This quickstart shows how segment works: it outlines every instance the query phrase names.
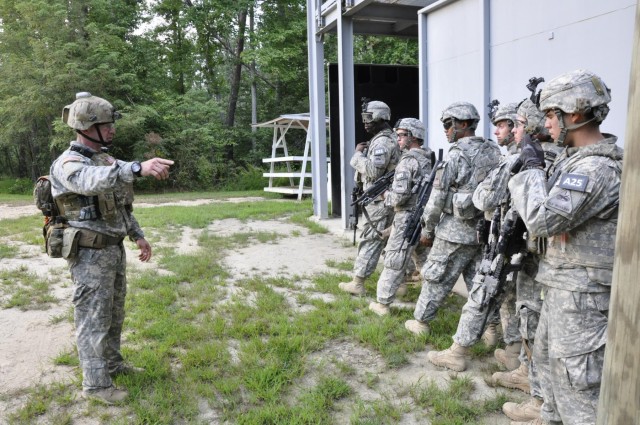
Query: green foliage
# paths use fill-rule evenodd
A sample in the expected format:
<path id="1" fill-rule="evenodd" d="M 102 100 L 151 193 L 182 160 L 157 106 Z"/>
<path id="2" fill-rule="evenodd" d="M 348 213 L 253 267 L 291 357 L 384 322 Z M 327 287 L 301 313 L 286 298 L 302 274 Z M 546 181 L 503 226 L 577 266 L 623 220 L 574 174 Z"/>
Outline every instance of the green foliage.
<path id="1" fill-rule="evenodd" d="M 28 194 L 32 194 L 34 186 L 34 182 L 30 179 L 22 178 L 20 179 L 15 179 L 13 185 L 9 187 L 8 192 L 10 194 L 21 194 L 25 195 Z"/>

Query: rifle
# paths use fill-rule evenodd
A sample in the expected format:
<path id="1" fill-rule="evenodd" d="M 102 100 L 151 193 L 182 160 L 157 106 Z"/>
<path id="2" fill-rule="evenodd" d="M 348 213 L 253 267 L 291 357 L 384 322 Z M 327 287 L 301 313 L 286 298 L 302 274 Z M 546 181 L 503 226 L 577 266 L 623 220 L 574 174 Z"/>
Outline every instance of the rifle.
<path id="1" fill-rule="evenodd" d="M 414 246 L 420 238 L 422 227 L 422 215 L 431 193 L 437 170 L 443 159 L 443 149 L 439 149 L 438 160 L 433 166 L 431 173 L 427 176 L 423 176 L 419 184 L 413 188 L 413 191 L 417 192 L 418 194 L 416 205 L 412 211 L 407 221 L 407 225 L 403 233 L 404 241 L 408 242 L 410 246 Z"/>
<path id="2" fill-rule="evenodd" d="M 384 192 L 389 188 L 393 181 L 395 170 L 392 170 L 375 180 L 370 187 L 354 200 L 353 197 L 354 193 L 352 191 L 352 201 L 351 206 L 358 205 L 363 208 L 368 205 L 376 199 Z"/>
<path id="3" fill-rule="evenodd" d="M 356 236 L 358 227 L 359 216 L 361 212 L 360 209 L 360 205 L 355 201 L 362 195 L 363 191 L 362 187 L 358 184 L 352 189 L 351 198 L 352 202 L 351 206 L 354 206 L 353 211 L 350 217 L 349 224 L 350 222 L 350 228 L 353 229 L 353 245 L 356 246 Z"/>
<path id="4" fill-rule="evenodd" d="M 507 282 L 515 282 L 518 272 L 521 268 L 526 250 L 526 244 L 525 239 L 526 227 L 516 211 L 510 208 L 501 222 L 501 208 L 498 207 L 492 218 L 489 240 L 483 251 L 483 259 L 473 279 L 474 285 L 483 285 L 485 289 L 483 300 L 476 300 L 480 305 L 480 310 L 483 311 L 489 308 L 493 309 L 501 302 L 500 297 L 505 291 Z"/>

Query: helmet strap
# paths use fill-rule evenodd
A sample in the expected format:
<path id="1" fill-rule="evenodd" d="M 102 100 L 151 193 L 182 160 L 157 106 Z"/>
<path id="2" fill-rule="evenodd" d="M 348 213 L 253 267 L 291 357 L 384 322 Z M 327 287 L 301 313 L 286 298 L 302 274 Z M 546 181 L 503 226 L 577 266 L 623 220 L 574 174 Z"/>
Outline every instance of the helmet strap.
<path id="1" fill-rule="evenodd" d="M 100 123 L 97 123 L 93 125 L 96 127 L 99 139 L 99 140 L 96 139 L 83 132 L 82 130 L 76 130 L 76 132 L 92 142 L 100 144 L 104 147 L 100 149 L 105 152 L 109 150 L 111 146 L 111 144 L 104 141 L 100 129 Z"/>
<path id="2" fill-rule="evenodd" d="M 561 146 L 564 145 L 564 142 L 569 131 L 575 130 L 580 128 L 595 120 L 595 116 L 586 121 L 569 126 L 567 126 L 564 120 L 563 112 L 558 109 L 553 110 L 558 118 L 559 126 L 561 130 L 560 134 L 556 143 Z"/>

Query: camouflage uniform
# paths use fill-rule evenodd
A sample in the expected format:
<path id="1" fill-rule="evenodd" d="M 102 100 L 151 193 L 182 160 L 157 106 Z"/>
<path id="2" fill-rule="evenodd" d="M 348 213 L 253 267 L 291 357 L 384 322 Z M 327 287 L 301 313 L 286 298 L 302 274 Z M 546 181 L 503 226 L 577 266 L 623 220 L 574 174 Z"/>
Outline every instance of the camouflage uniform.
<path id="1" fill-rule="evenodd" d="M 459 276 L 463 275 L 468 290 L 470 290 L 480 256 L 480 245 L 477 240 L 475 227 L 478 220 L 482 215 L 473 205 L 471 198 L 476 187 L 499 162 L 500 154 L 499 147 L 492 141 L 473 136 L 459 139 L 453 143 L 449 151 L 449 158 L 436 173 L 433 191 L 423 214 L 423 235 L 431 236 L 435 233 L 433 245 L 422 271 L 424 281 L 414 314 L 415 319 L 422 323 L 433 320 L 439 307 L 444 299 L 450 292 Z"/>
<path id="2" fill-rule="evenodd" d="M 126 259 L 122 239 L 128 235 L 134 240 L 145 237 L 132 212 L 133 193 L 132 184 L 135 177 L 131 169 L 131 163 L 116 160 L 107 154 L 96 152 L 76 142 L 71 142 L 71 147 L 55 160 L 50 169 L 53 196 L 72 228 L 82 229 L 77 254 L 68 260 L 74 285 L 73 301 L 78 353 L 83 373 L 83 390 L 94 390 L 111 387 L 112 382 L 109 372 L 115 371 L 123 362 L 120 345 L 126 290 Z M 95 218 L 83 219 L 81 210 L 88 208 Z"/>
<path id="3" fill-rule="evenodd" d="M 382 231 L 390 226 L 393 220 L 393 209 L 385 205 L 383 199 L 381 198 L 365 206 L 368 217 L 364 227 L 358 247 L 358 251 L 354 266 L 354 276 L 362 278 L 367 278 L 374 272 L 381 254 L 384 247 L 384 240 L 381 236 Z M 363 189 L 367 190 L 375 180 L 395 168 L 401 154 L 391 128 L 387 128 L 376 134 L 370 141 L 367 153 L 355 152 L 350 162 L 351 165 L 363 179 Z"/>
<path id="4" fill-rule="evenodd" d="M 606 136 L 605 140 L 581 148 L 569 147 L 559 156 L 551 170 L 552 174 L 547 183 L 544 170 L 526 170 L 511 178 L 509 185 L 514 205 L 533 237 L 548 237 L 547 253 L 540 260 L 536 280 L 544 284 L 544 299 L 533 352 L 534 362 L 540 371 L 544 403 L 541 410 L 542 418 L 547 421 L 561 421 L 566 424 L 595 424 L 607 329 L 607 318 L 612 272 L 622 161 L 622 149 L 616 146 L 615 136 Z"/>
<path id="5" fill-rule="evenodd" d="M 394 300 L 397 289 L 404 280 L 407 264 L 412 257 L 415 248 L 408 245 L 403 236 L 409 216 L 417 201 L 417 195 L 412 190 L 421 180 L 424 176 L 429 174 L 431 170 L 430 149 L 414 148 L 403 154 L 395 170 L 394 179 L 391 189 L 386 195 L 385 204 L 394 208 L 395 213 L 390 236 L 385 248 L 384 268 L 377 285 L 377 299 L 379 303 L 387 305 Z"/>
<path id="6" fill-rule="evenodd" d="M 454 342 L 464 347 L 469 347 L 479 340 L 487 323 L 502 319 L 504 338 L 505 343 L 509 344 L 520 341 L 520 336 L 515 318 L 515 285 L 507 281 L 505 289 L 497 301 L 496 306 L 504 305 L 510 298 L 514 305 L 512 309 L 501 309 L 499 318 L 496 311 L 481 309 L 482 298 L 474 296 L 483 292 L 484 283 L 474 283 L 470 290 L 468 299 L 463 307 L 456 333 L 453 337 Z M 519 158 L 519 154 L 512 154 L 504 157 L 498 167 L 491 171 L 488 177 L 481 182 L 474 191 L 472 199 L 475 207 L 482 211 L 491 212 L 501 204 L 505 212 L 508 208 L 509 195 L 507 185 L 511 174 L 510 170 L 514 162 Z"/>

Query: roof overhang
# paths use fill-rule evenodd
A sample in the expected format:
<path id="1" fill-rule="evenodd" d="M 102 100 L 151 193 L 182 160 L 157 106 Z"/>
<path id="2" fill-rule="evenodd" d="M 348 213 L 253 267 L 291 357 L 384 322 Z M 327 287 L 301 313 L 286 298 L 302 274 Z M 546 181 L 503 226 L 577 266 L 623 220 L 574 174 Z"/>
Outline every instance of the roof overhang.
<path id="1" fill-rule="evenodd" d="M 416 38 L 418 34 L 418 12 L 425 7 L 437 1 L 435 0 L 346 0 L 344 9 L 340 6 L 341 0 L 330 0 L 323 2 L 317 17 L 319 23 L 317 36 L 336 31 L 338 19 L 342 16 L 352 17 L 354 34 L 383 35 Z"/>

